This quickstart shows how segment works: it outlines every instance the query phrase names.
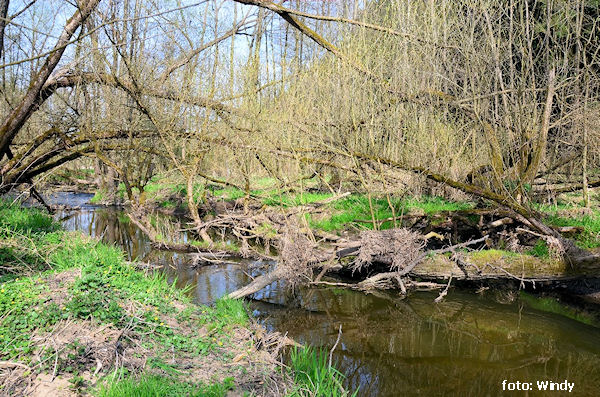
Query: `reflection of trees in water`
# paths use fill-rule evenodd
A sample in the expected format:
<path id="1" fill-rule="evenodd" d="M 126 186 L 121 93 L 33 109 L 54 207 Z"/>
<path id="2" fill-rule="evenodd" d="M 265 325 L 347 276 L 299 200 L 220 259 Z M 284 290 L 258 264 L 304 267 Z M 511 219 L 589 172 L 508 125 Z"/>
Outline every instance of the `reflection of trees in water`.
<path id="1" fill-rule="evenodd" d="M 500 393 L 502 379 L 525 381 L 547 380 L 560 381 L 566 379 L 576 383 L 575 391 L 584 395 L 594 395 L 600 388 L 600 338 L 596 329 L 549 315 L 521 312 L 518 307 L 500 305 L 489 299 L 480 299 L 455 293 L 439 304 L 433 304 L 433 295 L 414 295 L 405 301 L 388 294 L 371 296 L 345 290 L 304 289 L 293 293 L 285 293 L 282 285 L 276 284 L 255 296 L 277 304 L 256 303 L 256 308 L 271 317 L 265 322 L 301 341 L 328 349 L 335 343 L 339 323 L 343 325 L 342 341 L 334 354 L 347 378 L 347 386 L 353 390 L 359 386 L 363 396 L 430 395 L 495 395 Z M 193 286 L 192 292 L 198 302 L 208 302 L 247 283 L 249 278 L 243 267 L 232 265 L 191 269 L 189 258 L 183 254 L 153 250 L 144 234 L 111 208 L 59 214 L 62 222 L 68 230 L 81 230 L 108 243 L 121 246 L 129 257 L 156 264 L 162 264 L 165 274 L 180 287 Z"/>
<path id="2" fill-rule="evenodd" d="M 152 257 L 153 250 L 147 237 L 142 231 L 129 221 L 123 212 L 108 208 L 98 208 L 85 210 L 64 212 L 57 215 L 57 217 L 67 230 L 81 230 L 93 237 L 98 238 L 108 244 L 113 244 L 118 246 L 125 251 L 129 260 L 138 259 L 142 261 Z"/>
<path id="3" fill-rule="evenodd" d="M 192 261 L 188 255 L 174 252 L 162 251 L 153 249 L 148 238 L 141 230 L 128 220 L 124 212 L 109 208 L 98 208 L 86 210 L 64 212 L 57 215 L 57 219 L 69 230 L 80 230 L 93 237 L 101 239 L 105 243 L 117 245 L 125 251 L 129 260 L 137 259 L 143 262 L 161 265 L 163 271 L 170 281 L 175 281 L 177 286 L 182 288 L 192 286 L 192 293 L 198 302 L 203 303 L 212 302 L 219 297 L 248 283 L 248 277 L 240 266 L 230 265 L 224 266 L 220 265 L 210 266 L 199 269 L 193 269 L 190 265 Z M 181 231 L 181 225 L 178 219 L 170 219 L 159 215 L 158 222 L 162 222 L 162 229 L 168 230 L 172 238 L 186 241 L 187 235 Z"/>
<path id="4" fill-rule="evenodd" d="M 353 391 L 360 385 L 361 395 L 367 396 L 426 395 L 463 395 L 468 396 L 495 395 L 501 393 L 502 379 L 525 381 L 547 380 L 576 382 L 579 392 L 600 388 L 600 381 L 597 369 L 600 361 L 597 331 L 569 321 L 560 321 L 550 316 L 520 313 L 516 306 L 508 307 L 487 302 L 477 302 L 472 299 L 450 299 L 441 304 L 434 305 L 432 296 L 415 296 L 392 304 L 387 300 L 346 292 L 333 293 L 313 290 L 308 311 L 268 308 L 271 319 L 266 322 L 304 342 L 330 349 L 337 337 L 337 328 L 342 322 L 344 333 L 335 355 L 347 378 L 347 385 Z"/>

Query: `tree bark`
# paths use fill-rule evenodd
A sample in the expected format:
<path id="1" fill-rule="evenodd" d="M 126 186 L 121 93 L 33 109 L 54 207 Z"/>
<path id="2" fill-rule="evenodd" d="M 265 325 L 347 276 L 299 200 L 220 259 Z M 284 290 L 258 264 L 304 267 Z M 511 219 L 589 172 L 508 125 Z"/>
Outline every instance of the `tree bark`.
<path id="1" fill-rule="evenodd" d="M 9 4 L 9 0 L 0 0 L 0 58 L 1 60 L 4 53 L 4 34 L 5 28 L 8 22 L 7 17 L 8 10 Z"/>

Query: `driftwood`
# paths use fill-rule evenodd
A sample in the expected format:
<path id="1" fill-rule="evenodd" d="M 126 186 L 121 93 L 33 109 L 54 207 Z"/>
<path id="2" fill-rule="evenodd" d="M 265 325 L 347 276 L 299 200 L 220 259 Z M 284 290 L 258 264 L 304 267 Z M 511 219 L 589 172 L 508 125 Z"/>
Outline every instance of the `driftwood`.
<path id="1" fill-rule="evenodd" d="M 453 246 L 446 249 L 424 252 L 416 256 L 408 265 L 397 271 L 386 273 L 380 273 L 357 284 L 352 287 L 356 289 L 367 290 L 378 284 L 385 283 L 393 278 L 399 278 L 408 274 L 429 255 L 433 253 L 440 253 L 452 251 L 452 250 L 483 242 L 487 238 L 483 238 Z M 281 279 L 285 276 L 285 272 L 278 268 L 265 275 L 258 277 L 248 285 L 227 295 L 232 298 L 241 298 L 250 295 L 259 291 L 272 283 Z M 329 255 L 323 254 L 317 258 L 313 258 L 312 263 L 316 264 L 322 262 L 324 258 L 329 257 L 342 258 L 350 256 L 355 256 L 360 253 L 361 246 L 356 242 L 349 247 L 339 250 Z M 394 258 L 379 255 L 376 256 L 382 260 L 387 260 L 391 266 Z"/>
<path id="2" fill-rule="evenodd" d="M 241 252 L 215 251 L 214 246 L 202 247 L 185 243 L 170 243 L 158 238 L 157 233 L 142 215 L 139 220 L 130 215 L 133 223 L 146 233 L 156 248 L 197 253 L 206 253 L 207 257 L 197 257 L 195 263 L 219 263 L 228 255 L 277 260 L 275 268 L 270 272 L 256 278 L 247 285 L 229 294 L 230 298 L 242 298 L 253 294 L 277 281 L 283 281 L 287 285 L 305 284 L 320 285 L 325 274 L 358 272 L 363 275 L 370 273 L 370 277 L 353 284 L 340 283 L 345 287 L 367 291 L 397 287 L 404 295 L 409 290 L 421 287 L 415 279 L 437 282 L 450 279 L 476 281 L 480 280 L 509 279 L 533 285 L 537 282 L 568 280 L 585 277 L 600 277 L 600 256 L 580 249 L 560 234 L 577 232 L 577 228 L 553 229 L 532 216 L 525 216 L 508 208 L 476 209 L 439 214 L 435 225 L 415 226 L 421 233 L 404 229 L 392 229 L 381 231 L 363 231 L 355 241 L 311 230 L 299 224 L 296 208 L 287 211 L 262 208 L 250 213 L 226 209 L 215 217 L 194 225 L 195 231 L 228 230 L 239 239 L 242 245 Z M 516 240 L 517 248 L 530 245 L 538 239 L 544 239 L 549 245 L 553 260 L 543 260 L 526 255 L 509 255 L 498 257 L 493 250 L 481 255 L 464 255 L 456 251 L 467 247 L 481 249 L 500 243 Z M 277 257 L 261 255 L 253 245 L 260 241 L 278 251 Z M 441 243 L 469 238 L 468 241 L 444 247 Z M 454 252 L 451 257 L 442 254 Z M 473 220 L 472 215 L 476 215 L 479 221 Z M 346 195 L 334 196 L 337 200 Z M 429 249 L 423 250 L 425 243 Z"/>
<path id="3" fill-rule="evenodd" d="M 229 294 L 228 297 L 233 299 L 237 299 L 245 297 L 253 294 L 259 291 L 273 283 L 282 279 L 285 275 L 283 271 L 277 269 L 273 271 L 255 278 L 251 283 Z"/>
<path id="4" fill-rule="evenodd" d="M 397 271 L 384 273 L 380 273 L 371 277 L 370 277 L 359 283 L 358 288 L 365 290 L 371 289 L 390 279 L 400 278 L 411 273 L 415 267 L 421 263 L 426 257 L 438 254 L 454 251 L 458 249 L 481 243 L 485 241 L 487 237 L 482 238 L 459 244 L 444 249 L 436 250 L 432 250 L 422 253 L 414 259 L 405 267 Z"/>

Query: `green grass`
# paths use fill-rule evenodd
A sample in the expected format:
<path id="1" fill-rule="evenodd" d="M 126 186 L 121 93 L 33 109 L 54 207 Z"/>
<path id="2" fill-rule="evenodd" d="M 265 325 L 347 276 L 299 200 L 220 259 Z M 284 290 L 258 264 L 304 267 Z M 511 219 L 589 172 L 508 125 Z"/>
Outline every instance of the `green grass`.
<path id="1" fill-rule="evenodd" d="M 577 211 L 583 209 L 582 205 L 560 202 L 556 205 L 544 205 L 538 204 L 533 207 L 546 214 L 546 221 L 553 226 L 562 227 L 580 227 L 584 230 L 573 237 L 578 246 L 585 249 L 592 249 L 600 247 L 600 210 L 596 209 L 592 209 L 590 214 L 577 215 Z M 569 212 L 570 210 L 574 214 L 570 216 L 566 216 L 560 213 Z"/>
<path id="2" fill-rule="evenodd" d="M 290 353 L 290 370 L 297 387 L 288 396 L 324 396 L 333 397 L 350 395 L 349 393 L 344 390 L 342 384 L 344 376 L 332 366 L 329 366 L 327 353 L 321 350 L 317 350 L 309 347 L 303 348 L 298 348 L 294 347 Z M 358 390 L 351 395 L 353 396 L 358 395 Z"/>
<path id="3" fill-rule="evenodd" d="M 0 255 L 4 268 L 12 267 L 11 272 L 4 271 L 0 276 L 0 359 L 18 359 L 28 363 L 33 347 L 31 335 L 49 330 L 60 320 L 89 320 L 98 324 L 113 324 L 118 327 L 127 325 L 148 336 L 147 341 L 161 346 L 166 350 L 171 349 L 205 355 L 209 350 L 218 348 L 229 341 L 229 329 L 247 324 L 248 318 L 242 302 L 223 300 L 216 303 L 215 307 L 203 307 L 192 305 L 186 292 L 169 283 L 162 273 L 146 275 L 124 261 L 124 255 L 121 250 L 75 233 L 60 231 L 48 216 L 34 209 L 23 209 L 0 201 L 0 208 L 2 227 L 0 231 Z M 162 322 L 165 316 L 174 316 L 178 314 L 172 304 L 175 300 L 188 305 L 186 316 L 180 318 L 197 329 L 205 325 L 212 330 L 210 336 L 183 337 Z M 65 287 L 67 295 L 63 302 L 59 305 L 48 299 L 52 292 L 48 281 L 56 274 L 72 269 L 77 270 L 75 280 Z M 123 310 L 134 301 L 138 311 L 132 315 Z"/>
<path id="4" fill-rule="evenodd" d="M 421 211 L 426 215 L 433 215 L 439 212 L 465 210 L 473 207 L 473 204 L 469 202 L 452 202 L 439 197 L 432 197 L 426 196 L 418 198 L 390 198 L 390 202 L 385 198 L 372 198 L 370 202 L 367 196 L 363 195 L 352 195 L 348 197 L 337 201 L 329 205 L 332 211 L 331 216 L 324 219 L 316 220 L 309 218 L 309 221 L 312 227 L 326 231 L 333 231 L 342 230 L 353 224 L 363 228 L 373 228 L 372 223 L 364 222 L 372 220 L 372 215 L 377 220 L 381 220 L 405 214 L 411 211 Z M 380 229 L 387 229 L 393 227 L 394 223 L 391 221 L 381 223 Z M 364 221 L 358 223 L 357 220 Z"/>
<path id="5" fill-rule="evenodd" d="M 232 325 L 247 326 L 249 319 L 244 301 L 231 299 L 225 297 L 218 300 L 215 305 L 213 315 L 216 321 L 224 325 Z"/>
<path id="6" fill-rule="evenodd" d="M 407 198 L 403 197 L 390 197 L 389 201 L 384 195 L 373 195 L 371 200 L 364 194 L 354 194 L 326 205 L 325 209 L 331 212 L 329 216 L 317 219 L 307 216 L 310 226 L 325 231 L 338 231 L 347 229 L 351 224 L 361 229 L 374 227 L 369 222 L 373 215 L 377 221 L 405 214 L 410 211 L 421 211 L 426 215 L 433 215 L 439 212 L 465 210 L 475 206 L 470 202 L 456 202 L 433 196 L 427 196 Z M 251 181 L 251 187 L 250 194 L 265 206 L 289 208 L 319 202 L 333 197 L 334 193 L 310 192 L 291 192 L 282 193 L 276 190 L 277 181 L 272 178 L 259 178 Z M 172 209 L 179 205 L 173 200 L 173 196 L 185 197 L 187 190 L 187 185 L 179 182 L 175 182 L 163 177 L 155 177 L 144 187 L 148 199 L 163 208 Z M 200 203 L 208 190 L 213 196 L 226 200 L 235 200 L 245 197 L 246 192 L 235 187 L 221 187 L 195 183 L 194 188 L 194 199 Z M 394 222 L 383 222 L 378 227 L 382 229 L 394 227 Z M 121 183 L 119 187 L 120 194 L 124 197 L 124 187 Z M 134 193 L 139 194 L 135 188 Z"/>
<path id="7" fill-rule="evenodd" d="M 210 385 L 188 383 L 164 376 L 152 376 L 146 375 L 138 379 L 128 377 L 111 385 L 108 381 L 100 389 L 97 395 L 99 397 L 201 397 L 225 397 L 229 391 L 234 389 L 233 379 L 227 378 L 221 383 L 217 383 Z"/>
<path id="8" fill-rule="evenodd" d="M 540 239 L 538 239 L 535 245 L 525 253 L 536 257 L 543 258 L 549 258 L 549 248 L 547 244 L 544 240 Z"/>
<path id="9" fill-rule="evenodd" d="M 310 204 L 324 200 L 332 197 L 334 195 L 330 193 L 317 193 L 301 192 L 303 193 L 289 194 L 284 194 L 272 193 L 262 200 L 263 204 L 269 206 L 276 206 L 291 207 L 305 205 Z"/>
<path id="10" fill-rule="evenodd" d="M 556 215 L 550 215 L 548 218 L 549 223 L 555 226 L 563 227 L 564 226 L 569 226 L 582 227 L 583 231 L 575 236 L 576 243 L 582 248 L 591 249 L 600 247 L 600 211 L 594 211 L 593 215 L 586 215 L 578 217 L 563 217 Z"/>
<path id="11" fill-rule="evenodd" d="M 60 229 L 58 225 L 48 215 L 40 210 L 31 208 L 22 208 L 17 204 L 13 204 L 12 201 L 0 199 L 0 230 L 7 229 L 12 232 L 29 233 L 46 233 Z"/>
<path id="12" fill-rule="evenodd" d="M 528 306 L 534 309 L 546 312 L 557 314 L 585 324 L 596 326 L 600 326 L 598 320 L 591 315 L 587 313 L 579 311 L 562 303 L 555 298 L 549 297 L 538 297 L 524 291 L 520 291 L 520 299 Z"/>
<path id="13" fill-rule="evenodd" d="M 234 328 L 247 326 L 249 322 L 248 309 L 243 301 L 224 298 L 217 301 L 213 307 L 193 305 L 185 290 L 177 289 L 162 273 L 145 274 L 124 261 L 123 251 L 77 233 L 63 232 L 45 213 L 32 209 L 25 209 L 0 201 L 1 222 L 0 245 L 9 261 L 2 263 L 12 265 L 12 271 L 1 275 L 0 300 L 0 361 L 14 361 L 37 367 L 36 371 L 55 371 L 59 374 L 70 374 L 72 387 L 78 390 L 86 388 L 86 383 L 79 374 L 90 370 L 80 358 L 86 355 L 85 346 L 76 339 L 60 352 L 50 348 L 41 351 L 32 335 L 42 336 L 53 331 L 59 321 L 70 321 L 73 326 L 83 321 L 98 327 L 112 326 L 116 329 L 128 329 L 127 340 L 131 340 L 153 355 L 147 358 L 146 371 L 161 371 L 162 376 L 155 376 L 153 372 L 129 374 L 117 383 L 106 381 L 96 392 L 101 396 L 225 396 L 233 385 L 232 378 L 209 385 L 191 383 L 186 377 L 186 369 L 167 363 L 173 355 L 196 357 L 212 352 L 223 359 L 231 359 L 223 348 L 240 342 L 234 339 Z M 340 388 L 342 377 L 335 369 L 326 365 L 326 355 L 308 350 L 292 353 L 293 373 L 299 384 L 293 395 L 344 395 Z M 182 334 L 181 327 L 202 332 Z M 61 301 L 53 300 L 60 290 Z M 37 365 L 38 355 L 44 364 Z M 176 319 L 178 326 L 169 325 Z M 179 301 L 177 308 L 172 304 Z"/>
<path id="14" fill-rule="evenodd" d="M 94 192 L 94 196 L 90 199 L 90 203 L 93 204 L 98 204 L 104 201 L 107 195 L 107 194 L 106 190 L 102 189 L 101 189 Z"/>

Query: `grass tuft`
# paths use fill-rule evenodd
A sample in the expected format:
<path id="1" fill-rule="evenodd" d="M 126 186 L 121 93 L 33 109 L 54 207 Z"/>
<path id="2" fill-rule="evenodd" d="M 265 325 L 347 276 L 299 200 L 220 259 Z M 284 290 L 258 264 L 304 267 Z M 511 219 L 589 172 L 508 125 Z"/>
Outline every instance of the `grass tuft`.
<path id="1" fill-rule="evenodd" d="M 332 397 L 343 396 L 349 396 L 348 392 L 344 390 L 342 383 L 345 377 L 337 370 L 328 364 L 328 357 L 326 352 L 308 347 L 304 348 L 298 348 L 294 347 L 290 353 L 290 367 L 295 383 L 298 386 L 288 395 L 292 397 L 299 396 L 328 396 Z M 353 396 L 357 395 L 358 390 L 351 395 Z"/>
<path id="2" fill-rule="evenodd" d="M 549 252 L 549 248 L 546 242 L 542 239 L 538 239 L 535 245 L 525 253 L 540 258 L 549 258 L 550 254 Z"/>

